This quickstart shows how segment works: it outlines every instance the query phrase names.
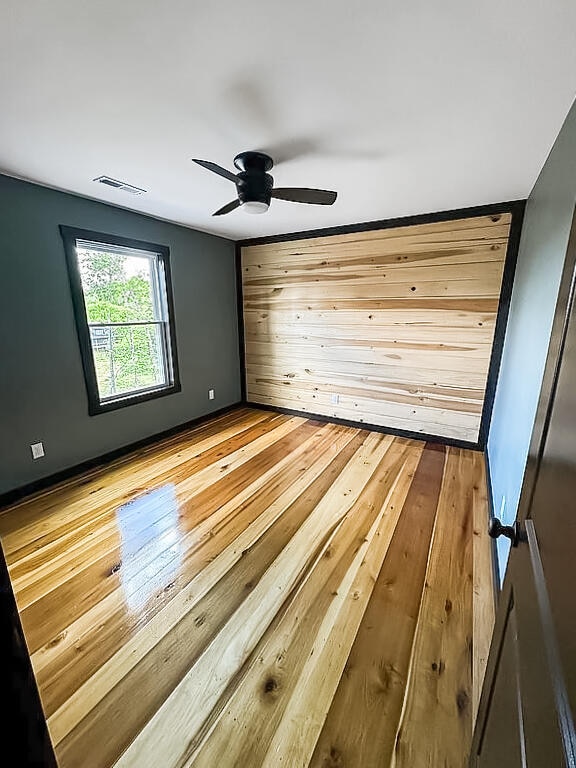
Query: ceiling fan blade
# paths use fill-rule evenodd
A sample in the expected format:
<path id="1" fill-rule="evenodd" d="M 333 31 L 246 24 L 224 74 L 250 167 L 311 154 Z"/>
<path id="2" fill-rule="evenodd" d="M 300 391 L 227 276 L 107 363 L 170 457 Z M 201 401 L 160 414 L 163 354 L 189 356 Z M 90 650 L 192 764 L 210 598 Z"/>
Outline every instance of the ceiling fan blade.
<path id="1" fill-rule="evenodd" d="M 240 206 L 240 201 L 237 199 L 225 205 L 214 213 L 211 215 L 217 216 L 226 214 L 234 210 Z"/>
<path id="2" fill-rule="evenodd" d="M 192 158 L 192 161 L 198 164 L 206 169 L 211 171 L 233 182 L 233 183 L 237 183 L 238 180 L 236 175 L 230 171 L 212 162 L 199 159 Z"/>
<path id="3" fill-rule="evenodd" d="M 300 203 L 326 205 L 332 205 L 335 201 L 337 197 L 337 193 L 333 191 L 305 188 L 275 188 L 272 192 L 271 197 L 278 199 Z"/>

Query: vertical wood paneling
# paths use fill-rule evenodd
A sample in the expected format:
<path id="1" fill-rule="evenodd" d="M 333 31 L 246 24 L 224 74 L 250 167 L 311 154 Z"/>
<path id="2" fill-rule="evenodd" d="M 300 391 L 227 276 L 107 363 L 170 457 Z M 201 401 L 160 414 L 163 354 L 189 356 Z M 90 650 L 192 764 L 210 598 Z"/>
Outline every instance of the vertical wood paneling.
<path id="1" fill-rule="evenodd" d="M 247 398 L 252 402 L 476 443 L 478 437 L 512 214 L 498 214 L 467 219 L 242 247 L 241 253 Z"/>

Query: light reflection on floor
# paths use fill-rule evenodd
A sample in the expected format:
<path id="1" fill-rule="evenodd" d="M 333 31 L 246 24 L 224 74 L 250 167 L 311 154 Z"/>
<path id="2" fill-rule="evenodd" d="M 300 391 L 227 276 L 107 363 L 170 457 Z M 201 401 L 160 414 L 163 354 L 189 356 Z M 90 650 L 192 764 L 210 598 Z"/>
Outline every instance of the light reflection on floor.
<path id="1" fill-rule="evenodd" d="M 180 526 L 179 509 L 174 484 L 167 484 L 131 500 L 116 510 L 117 524 L 121 539 L 120 547 L 121 561 L 119 572 L 128 608 L 134 612 L 141 610 L 150 598 L 160 590 L 168 588 L 180 569 L 183 560 L 182 531 Z"/>

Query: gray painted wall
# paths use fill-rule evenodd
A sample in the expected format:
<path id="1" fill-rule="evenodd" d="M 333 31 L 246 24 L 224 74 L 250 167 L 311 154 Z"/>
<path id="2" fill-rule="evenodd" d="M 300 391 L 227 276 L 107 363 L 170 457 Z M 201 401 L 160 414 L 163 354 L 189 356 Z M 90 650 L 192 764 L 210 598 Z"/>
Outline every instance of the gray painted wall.
<path id="1" fill-rule="evenodd" d="M 0 493 L 9 490 L 159 432 L 240 400 L 240 381 L 233 242 L 100 203 L 0 176 Z M 62 224 L 163 244 L 170 246 L 177 339 L 182 392 L 94 417 L 88 416 L 86 393 L 72 307 L 64 250 L 58 227 Z M 30 443 L 43 440 L 47 457 L 32 461 Z M 216 401 L 208 401 L 208 388 L 215 388 Z"/>
<path id="2" fill-rule="evenodd" d="M 560 281 L 576 199 L 576 103 L 569 114 L 537 181 L 527 203 L 503 353 L 488 441 L 488 453 L 491 471 L 494 514 L 499 515 L 505 497 L 504 520 L 509 524 L 515 519 L 542 380 Z M 498 541 L 499 563 L 502 578 L 508 556 L 509 542 L 501 537 Z"/>

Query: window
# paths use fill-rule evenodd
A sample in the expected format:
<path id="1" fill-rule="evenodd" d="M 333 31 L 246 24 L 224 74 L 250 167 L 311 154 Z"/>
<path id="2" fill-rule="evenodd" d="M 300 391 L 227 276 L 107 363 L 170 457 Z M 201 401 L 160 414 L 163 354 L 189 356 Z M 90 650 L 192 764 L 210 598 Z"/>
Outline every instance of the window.
<path id="1" fill-rule="evenodd" d="M 177 366 L 168 247 L 85 231 L 62 226 L 61 231 L 65 247 L 89 403 L 89 411 L 92 415 L 175 392 L 180 391 Z"/>

